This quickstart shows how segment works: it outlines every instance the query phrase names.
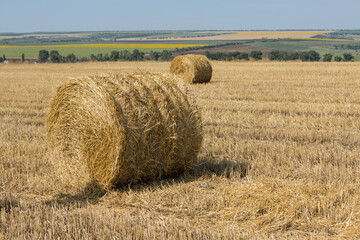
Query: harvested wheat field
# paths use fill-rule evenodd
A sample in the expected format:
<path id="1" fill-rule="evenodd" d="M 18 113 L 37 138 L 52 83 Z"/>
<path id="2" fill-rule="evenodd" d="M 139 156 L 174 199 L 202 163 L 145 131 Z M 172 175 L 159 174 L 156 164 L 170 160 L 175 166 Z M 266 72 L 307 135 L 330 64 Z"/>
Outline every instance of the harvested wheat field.
<path id="1" fill-rule="evenodd" d="M 140 62 L 118 63 L 36 64 L 16 64 L 0 65 L 0 239 L 240 239 L 321 239 L 360 238 L 360 63 L 337 63 L 211 62 L 214 71 L 212 81 L 205 85 L 189 85 L 189 91 L 201 111 L 203 126 L 203 140 L 197 164 L 180 176 L 127 185 L 105 191 L 94 181 L 90 181 L 84 186 L 76 187 L 76 179 L 66 178 L 58 172 L 55 161 L 49 153 L 46 138 L 46 120 L 49 112 L 50 102 L 58 86 L 66 82 L 71 78 L 94 74 L 145 71 L 169 73 L 170 63 Z"/>

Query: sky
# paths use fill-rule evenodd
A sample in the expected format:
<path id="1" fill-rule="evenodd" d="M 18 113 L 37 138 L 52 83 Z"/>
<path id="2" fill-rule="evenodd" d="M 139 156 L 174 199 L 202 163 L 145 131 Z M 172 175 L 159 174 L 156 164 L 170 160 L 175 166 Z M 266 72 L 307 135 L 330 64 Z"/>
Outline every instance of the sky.
<path id="1" fill-rule="evenodd" d="M 360 29 L 360 0 L 232 0 L 180 0 L 174 1 L 166 0 L 72 0 L 0 0 L 0 32 L 13 32 L 17 33 L 36 32 L 85 31 L 120 31 L 143 30 L 268 30 L 301 29 Z"/>

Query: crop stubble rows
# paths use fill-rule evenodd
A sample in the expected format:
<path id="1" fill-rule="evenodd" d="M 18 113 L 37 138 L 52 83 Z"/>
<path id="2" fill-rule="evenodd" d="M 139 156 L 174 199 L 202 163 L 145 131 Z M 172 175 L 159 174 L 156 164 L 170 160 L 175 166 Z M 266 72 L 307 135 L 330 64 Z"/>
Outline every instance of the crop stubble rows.
<path id="1" fill-rule="evenodd" d="M 360 225 L 360 65 L 356 63 L 221 63 L 213 62 L 214 73 L 212 83 L 204 85 L 192 85 L 190 89 L 202 112 L 204 128 L 204 142 L 199 158 L 200 162 L 189 173 L 174 179 L 167 179 L 126 187 L 106 193 L 90 188 L 71 190 L 67 181 L 54 174 L 54 165 L 48 155 L 45 136 L 45 123 L 50 99 L 56 87 L 70 77 L 101 72 L 144 71 L 168 71 L 169 63 L 104 63 L 29 65 L 0 65 L 0 236 L 7 238 L 90 238 L 105 239 L 110 237 L 129 238 L 245 238 L 359 237 Z"/>

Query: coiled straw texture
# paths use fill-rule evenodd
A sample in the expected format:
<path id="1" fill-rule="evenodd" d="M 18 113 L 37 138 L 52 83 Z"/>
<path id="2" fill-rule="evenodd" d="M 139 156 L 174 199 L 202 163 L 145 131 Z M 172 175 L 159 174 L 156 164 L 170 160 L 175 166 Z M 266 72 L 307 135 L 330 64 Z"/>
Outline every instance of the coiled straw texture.
<path id="1" fill-rule="evenodd" d="M 185 89 L 179 84 L 175 76 L 163 74 L 145 73 L 135 73 L 133 74 L 94 76 L 74 79 L 59 87 L 56 94 L 51 103 L 47 126 L 47 139 L 50 150 L 74 166 L 72 170 L 76 174 L 76 168 L 83 169 L 85 168 L 91 178 L 97 181 L 101 187 L 108 188 L 120 184 L 136 182 L 142 180 L 154 179 L 166 175 L 177 174 L 187 169 L 195 163 L 202 141 L 202 128 L 200 114 L 193 102 L 187 97 Z"/>
<path id="2" fill-rule="evenodd" d="M 212 67 L 209 61 L 206 56 L 200 55 L 192 55 L 182 55 L 175 57 L 171 63 L 170 70 L 171 73 L 176 75 L 180 78 L 187 83 L 206 83 L 210 81 L 212 77 Z"/>

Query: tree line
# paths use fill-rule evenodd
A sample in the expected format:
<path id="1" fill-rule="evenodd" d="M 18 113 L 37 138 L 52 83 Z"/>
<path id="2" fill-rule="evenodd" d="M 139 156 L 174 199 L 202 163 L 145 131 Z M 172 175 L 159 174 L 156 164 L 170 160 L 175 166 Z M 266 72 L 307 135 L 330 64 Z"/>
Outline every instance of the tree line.
<path id="1" fill-rule="evenodd" d="M 174 57 L 171 51 L 165 50 L 160 52 L 154 51 L 150 51 L 150 53 L 146 53 L 136 49 L 131 52 L 127 50 L 117 51 L 113 51 L 109 54 L 107 53 L 91 54 L 90 57 L 76 57 L 75 54 L 71 53 L 63 57 L 58 51 L 54 50 L 50 51 L 44 50 L 39 50 L 38 61 L 41 62 L 46 62 L 49 60 L 54 63 L 67 63 L 93 61 L 149 61 L 171 61 Z M 294 52 L 289 53 L 284 51 L 273 50 L 268 55 L 269 61 L 282 61 L 297 60 L 314 62 L 312 61 L 320 61 L 321 57 L 319 53 L 313 50 L 310 51 Z M 216 52 L 212 53 L 208 51 L 205 52 L 205 56 L 211 60 L 225 61 L 240 60 L 248 60 L 252 58 L 256 60 L 262 60 L 263 52 L 254 50 L 249 53 L 236 51 L 234 52 Z M 354 60 L 354 56 L 349 53 L 345 53 L 341 56 L 327 53 L 322 56 L 322 60 L 325 62 L 329 62 L 333 61 L 340 62 L 342 61 L 347 62 Z M 5 53 L 0 59 L 0 63 L 6 60 Z M 21 54 L 21 61 L 25 62 L 25 55 Z"/>
<path id="2" fill-rule="evenodd" d="M 321 57 L 319 53 L 313 50 L 307 51 L 297 52 L 293 52 L 289 54 L 288 52 L 283 52 L 276 50 L 274 50 L 270 52 L 268 56 L 269 60 L 274 61 L 274 60 L 279 61 L 300 60 L 305 62 L 308 61 L 312 62 L 321 60 Z M 324 62 L 331 62 L 334 58 L 334 61 L 339 62 L 344 61 L 348 62 L 354 60 L 354 56 L 353 55 L 349 53 L 345 53 L 341 56 L 334 56 L 333 54 L 327 53 L 325 54 L 324 54 L 322 58 Z"/>
<path id="3" fill-rule="evenodd" d="M 45 50 L 40 50 L 38 57 L 39 62 L 46 62 L 50 59 L 51 63 L 71 63 L 75 62 L 98 61 L 117 61 L 121 60 L 128 61 L 144 61 L 148 60 L 159 61 L 169 61 L 173 59 L 173 56 L 171 52 L 167 50 L 164 50 L 160 52 L 152 51 L 148 54 L 137 49 L 136 49 L 131 52 L 127 50 L 116 51 L 112 51 L 110 54 L 108 53 L 91 54 L 89 58 L 87 57 L 76 57 L 76 54 L 71 53 L 66 56 L 62 56 L 58 51 L 54 50 L 49 51 Z"/>
<path id="4" fill-rule="evenodd" d="M 227 61 L 236 60 L 249 60 L 249 57 L 253 58 L 256 60 L 261 60 L 262 58 L 262 54 L 264 54 L 260 51 L 251 51 L 250 54 L 246 52 L 241 52 L 237 51 L 233 52 L 218 52 L 212 53 L 208 51 L 206 51 L 205 54 L 206 57 L 211 60 Z"/>
<path id="5" fill-rule="evenodd" d="M 272 50 L 268 55 L 269 61 L 287 61 L 294 60 L 292 61 L 300 60 L 304 62 L 309 62 L 320 61 L 321 59 L 325 62 L 329 62 L 333 61 L 339 62 L 344 61 L 348 62 L 354 60 L 354 56 L 349 53 L 345 53 L 341 56 L 331 54 L 327 53 L 322 56 L 317 52 L 313 50 L 300 52 L 298 51 L 289 53 L 284 51 Z M 263 53 L 260 51 L 251 51 L 249 55 L 247 52 L 216 52 L 212 53 L 206 50 L 205 56 L 211 60 L 225 61 L 238 60 L 248 60 L 252 58 L 256 60 L 262 60 Z"/>

